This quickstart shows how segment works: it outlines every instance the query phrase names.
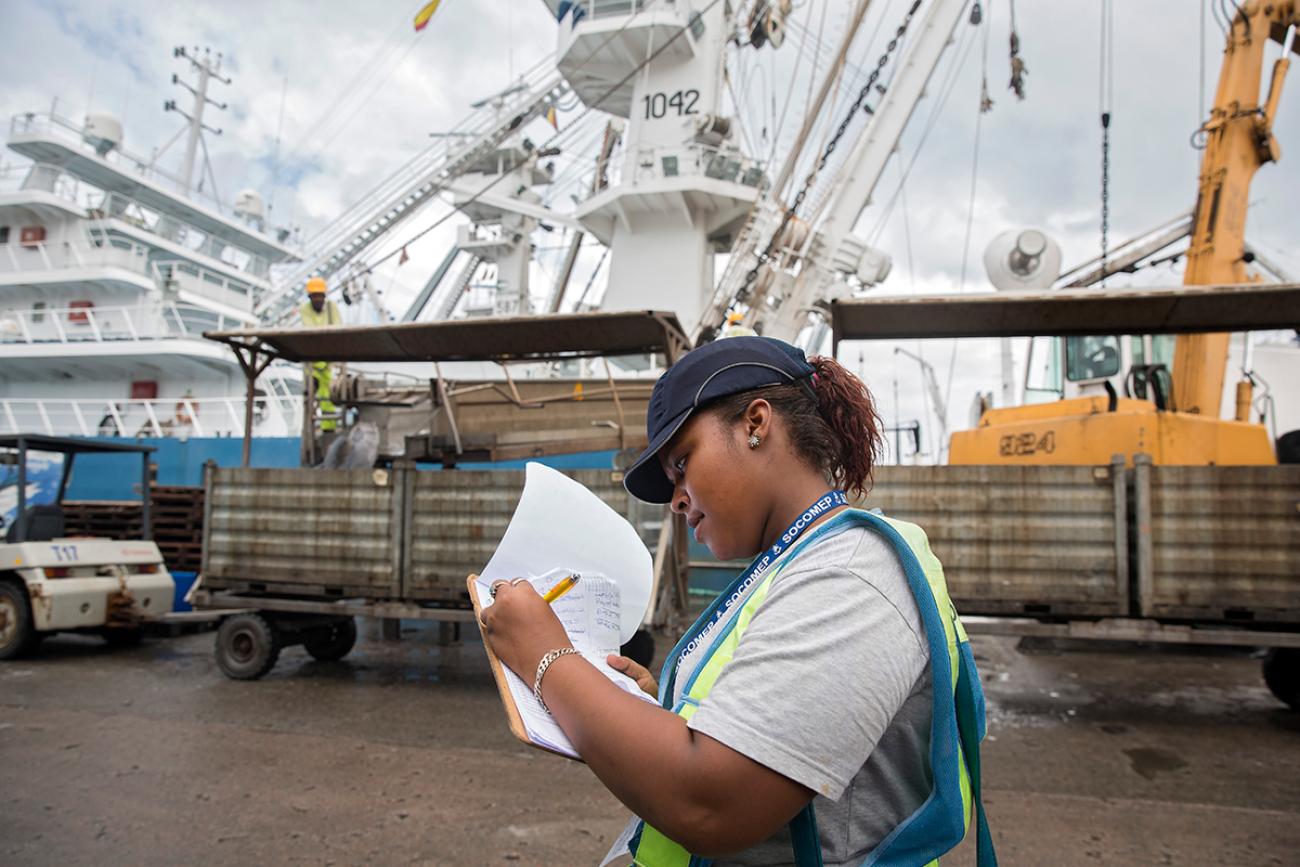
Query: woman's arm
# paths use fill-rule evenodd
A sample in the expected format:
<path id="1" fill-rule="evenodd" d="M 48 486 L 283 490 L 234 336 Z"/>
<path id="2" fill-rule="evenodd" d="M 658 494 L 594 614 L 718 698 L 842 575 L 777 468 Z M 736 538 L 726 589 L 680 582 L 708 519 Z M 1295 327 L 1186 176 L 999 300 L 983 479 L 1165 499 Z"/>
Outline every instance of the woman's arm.
<path id="1" fill-rule="evenodd" d="M 814 795 L 809 789 L 709 737 L 692 731 L 680 716 L 626 694 L 582 658 L 569 654 L 552 663 L 544 678 L 541 692 L 549 710 L 599 779 L 637 815 L 693 853 L 707 856 L 734 853 L 762 841 L 788 823 Z M 527 582 L 500 588 L 495 603 L 483 612 L 488 639 L 503 662 L 529 683 L 543 654 L 571 644 L 550 607 Z"/>

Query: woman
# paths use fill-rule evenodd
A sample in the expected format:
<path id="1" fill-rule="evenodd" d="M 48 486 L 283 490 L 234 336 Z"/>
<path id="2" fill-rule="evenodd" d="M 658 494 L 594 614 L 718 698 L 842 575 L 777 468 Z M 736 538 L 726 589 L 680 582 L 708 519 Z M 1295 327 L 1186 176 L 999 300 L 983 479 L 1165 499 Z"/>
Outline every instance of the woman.
<path id="1" fill-rule="evenodd" d="M 648 447 L 624 476 L 628 492 L 648 502 L 669 503 L 720 560 L 756 558 L 693 626 L 665 662 L 660 681 L 630 659 L 611 655 L 608 664 L 633 676 L 663 707 L 635 701 L 574 653 L 552 610 L 526 581 L 499 585 L 483 619 L 492 647 L 510 668 L 538 686 L 545 703 L 597 777 L 640 818 L 630 844 L 639 865 L 738 864 L 927 864 L 960 841 L 971 818 L 977 821 L 981 864 L 994 859 L 979 799 L 978 743 L 983 734 L 983 698 L 965 637 L 943 586 L 942 572 L 919 528 L 849 508 L 847 494 L 865 495 L 881 445 L 879 420 L 864 384 L 831 358 L 806 359 L 800 350 L 774 339 L 744 336 L 720 340 L 690 352 L 657 381 L 648 410 Z"/>

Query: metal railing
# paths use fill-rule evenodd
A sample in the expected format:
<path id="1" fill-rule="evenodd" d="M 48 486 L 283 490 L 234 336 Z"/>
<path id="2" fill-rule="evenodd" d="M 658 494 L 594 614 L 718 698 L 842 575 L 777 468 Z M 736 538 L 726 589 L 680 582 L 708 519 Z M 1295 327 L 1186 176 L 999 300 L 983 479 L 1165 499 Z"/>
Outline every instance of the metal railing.
<path id="1" fill-rule="evenodd" d="M 74 307 L 50 308 L 35 306 L 30 309 L 0 309 L 0 344 L 26 344 L 137 341 L 177 338 L 201 339 L 204 331 L 234 329 L 250 324 L 248 319 L 233 317 L 202 307 L 165 302 L 156 302 L 150 304 L 115 307 Z"/>
<path id="2" fill-rule="evenodd" d="M 641 11 L 643 8 L 658 5 L 656 0 L 577 0 L 572 5 L 572 10 L 567 14 L 574 15 L 580 10 L 582 16 L 596 18 L 630 14 Z"/>
<path id="3" fill-rule="evenodd" d="M 88 220 L 114 219 L 148 232 L 190 251 L 210 258 L 261 281 L 269 281 L 270 267 L 269 260 L 217 237 L 180 218 L 161 214 L 122 194 L 106 192 L 83 182 L 60 167 L 36 162 L 32 165 L 0 167 L 0 192 L 27 191 L 47 192 L 85 211 Z"/>
<path id="4" fill-rule="evenodd" d="M 118 267 L 146 277 L 152 276 L 149 257 L 151 247 L 119 237 L 106 236 L 100 243 L 61 240 L 19 243 L 11 236 L 10 242 L 0 246 L 0 274 L 48 271 L 92 267 Z"/>
<path id="5" fill-rule="evenodd" d="M 183 290 L 241 309 L 252 310 L 251 287 L 247 284 L 184 260 L 155 260 L 150 265 L 150 273 L 159 289 L 167 295 L 172 296 Z"/>
<path id="6" fill-rule="evenodd" d="M 125 436 L 177 437 L 200 436 L 243 436 L 245 398 L 241 395 L 210 398 L 181 397 L 146 400 L 61 399 L 0 398 L 0 431 L 10 434 L 25 433 L 42 433 L 53 436 Z M 295 436 L 301 431 L 302 397 L 283 394 L 269 394 L 255 400 L 253 430 L 254 436 Z"/>
<path id="7" fill-rule="evenodd" d="M 48 272 L 78 268 L 99 267 L 120 268 L 150 279 L 161 292 L 172 294 L 184 290 L 239 309 L 251 309 L 254 288 L 251 284 L 184 260 L 161 260 L 150 257 L 154 250 L 149 245 L 95 230 L 86 243 L 68 240 L 44 241 L 32 243 L 11 243 L 0 245 L 0 275 L 33 272 Z"/>
<path id="8" fill-rule="evenodd" d="M 195 190 L 189 190 L 186 183 L 176 175 L 159 167 L 151 160 L 131 153 L 118 145 L 104 154 L 99 154 L 94 146 L 85 140 L 83 126 L 52 112 L 25 112 L 12 116 L 10 124 L 10 138 L 21 136 L 44 136 L 70 145 L 89 156 L 96 156 L 108 163 L 147 180 L 160 183 L 171 191 L 188 197 L 227 216 L 233 216 L 231 209 L 214 196 Z"/>

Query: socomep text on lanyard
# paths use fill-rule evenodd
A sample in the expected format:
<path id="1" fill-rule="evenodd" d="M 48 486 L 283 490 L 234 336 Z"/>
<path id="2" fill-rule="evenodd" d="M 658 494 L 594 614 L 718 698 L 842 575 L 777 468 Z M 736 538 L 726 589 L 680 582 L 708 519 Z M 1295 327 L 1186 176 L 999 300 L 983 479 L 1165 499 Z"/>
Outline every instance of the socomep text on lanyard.
<path id="1" fill-rule="evenodd" d="M 732 606 L 743 599 L 754 585 L 767 571 L 797 540 L 808 526 L 833 509 L 850 504 L 843 490 L 831 490 L 811 505 L 778 537 L 773 545 L 758 556 L 743 573 L 734 580 L 679 643 L 672 657 L 672 667 L 661 691 L 664 695 L 671 695 L 672 686 L 682 662 L 707 640 L 712 631 L 725 621 Z"/>

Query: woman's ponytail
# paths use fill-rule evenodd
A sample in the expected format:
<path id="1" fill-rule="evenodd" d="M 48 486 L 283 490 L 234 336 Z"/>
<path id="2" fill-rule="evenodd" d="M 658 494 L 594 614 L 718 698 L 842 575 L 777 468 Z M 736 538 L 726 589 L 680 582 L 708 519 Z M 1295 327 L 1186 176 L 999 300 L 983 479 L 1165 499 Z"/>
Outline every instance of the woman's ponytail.
<path id="1" fill-rule="evenodd" d="M 872 470 L 883 453 L 882 424 L 871 395 L 862 381 L 832 358 L 819 355 L 808 360 L 815 370 L 810 389 L 808 382 L 769 386 L 720 398 L 711 408 L 732 423 L 739 420 L 754 399 L 765 398 L 784 420 L 794 449 L 811 465 L 824 473 L 828 481 L 852 495 L 863 497 L 872 487 Z"/>
<path id="2" fill-rule="evenodd" d="M 818 412 L 838 442 L 838 460 L 830 468 L 837 483 L 848 492 L 863 496 L 871 489 L 873 469 L 883 454 L 882 422 L 876 410 L 872 396 L 862 381 L 833 358 L 826 356 L 815 356 L 808 360 L 815 369 L 812 385 L 817 398 Z"/>

